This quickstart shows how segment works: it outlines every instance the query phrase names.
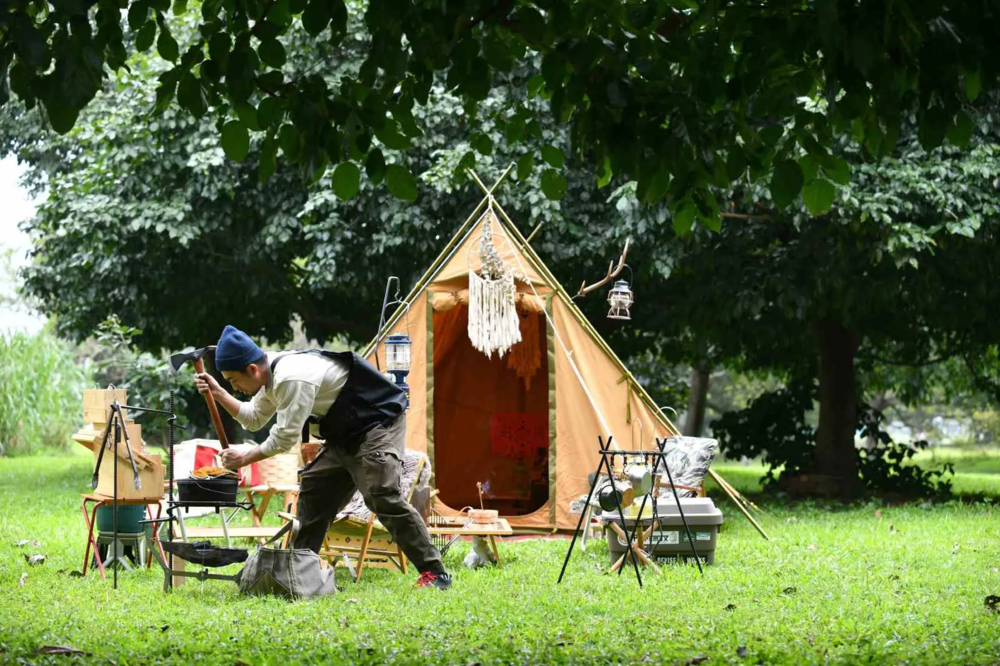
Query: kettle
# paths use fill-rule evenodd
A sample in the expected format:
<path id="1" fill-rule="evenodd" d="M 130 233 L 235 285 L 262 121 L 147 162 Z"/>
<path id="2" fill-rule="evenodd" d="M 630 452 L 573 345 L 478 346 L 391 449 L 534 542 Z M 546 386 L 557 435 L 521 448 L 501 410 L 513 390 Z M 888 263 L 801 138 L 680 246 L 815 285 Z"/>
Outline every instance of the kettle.
<path id="1" fill-rule="evenodd" d="M 641 496 L 648 494 L 652 491 L 653 481 L 651 470 L 647 465 L 640 463 L 632 463 L 625 468 L 625 477 L 630 483 L 634 489 L 636 494 Z"/>
<path id="2" fill-rule="evenodd" d="M 613 485 L 610 481 L 606 481 L 597 491 L 598 502 L 601 508 L 606 511 L 616 511 L 620 505 L 623 510 L 635 501 L 635 492 L 631 484 L 627 481 L 615 481 Z"/>

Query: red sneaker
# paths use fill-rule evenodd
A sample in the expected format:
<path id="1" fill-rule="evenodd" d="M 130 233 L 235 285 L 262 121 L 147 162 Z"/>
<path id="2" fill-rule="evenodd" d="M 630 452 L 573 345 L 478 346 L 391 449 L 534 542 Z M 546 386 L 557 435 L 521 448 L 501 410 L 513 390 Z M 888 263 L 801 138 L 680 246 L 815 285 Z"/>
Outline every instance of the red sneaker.
<path id="1" fill-rule="evenodd" d="M 422 572 L 414 586 L 415 588 L 434 587 L 442 591 L 450 588 L 452 583 L 451 576 L 444 572 L 437 574 L 428 571 Z"/>

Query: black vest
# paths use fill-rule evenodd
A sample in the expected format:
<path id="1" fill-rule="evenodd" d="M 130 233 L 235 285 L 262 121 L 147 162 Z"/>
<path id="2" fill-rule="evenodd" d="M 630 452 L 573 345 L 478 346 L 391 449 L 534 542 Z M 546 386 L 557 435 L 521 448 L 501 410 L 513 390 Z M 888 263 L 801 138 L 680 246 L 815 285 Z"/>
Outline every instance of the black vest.
<path id="1" fill-rule="evenodd" d="M 392 381 L 387 378 L 370 363 L 354 352 L 332 352 L 324 350 L 307 350 L 294 352 L 321 355 L 327 358 L 348 363 L 348 379 L 337 398 L 323 417 L 310 416 L 309 422 L 319 423 L 321 437 L 330 445 L 339 445 L 350 447 L 356 445 L 367 432 L 380 425 L 386 425 L 404 413 L 406 405 L 405 393 Z M 270 368 L 272 383 L 276 365 L 285 355 L 271 361 Z"/>

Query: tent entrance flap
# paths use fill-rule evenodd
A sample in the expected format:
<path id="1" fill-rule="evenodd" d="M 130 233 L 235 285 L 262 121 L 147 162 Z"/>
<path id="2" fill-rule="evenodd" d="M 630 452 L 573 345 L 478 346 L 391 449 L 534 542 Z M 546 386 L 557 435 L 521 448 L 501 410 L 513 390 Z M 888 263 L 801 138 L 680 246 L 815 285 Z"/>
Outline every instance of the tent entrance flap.
<path id="1" fill-rule="evenodd" d="M 549 498 L 549 377 L 544 315 L 518 310 L 523 340 L 502 358 L 495 354 L 488 358 L 473 347 L 467 334 L 468 308 L 463 304 L 445 311 L 433 313 L 433 373 L 435 385 L 433 416 L 436 485 L 441 502 L 456 509 L 479 504 L 477 481 L 484 484 L 484 506 L 497 510 L 504 516 L 524 516 L 541 508 Z"/>

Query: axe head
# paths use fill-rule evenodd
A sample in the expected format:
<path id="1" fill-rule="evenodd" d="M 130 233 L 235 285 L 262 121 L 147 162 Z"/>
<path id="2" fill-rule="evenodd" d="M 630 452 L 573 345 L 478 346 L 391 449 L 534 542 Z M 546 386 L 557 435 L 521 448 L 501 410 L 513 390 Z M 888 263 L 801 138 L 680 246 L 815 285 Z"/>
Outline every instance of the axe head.
<path id="1" fill-rule="evenodd" d="M 199 349 L 191 350 L 191 349 L 171 355 L 170 362 L 173 371 L 177 372 L 184 363 L 190 361 L 195 361 L 201 359 L 207 352 L 216 348 L 214 345 Z"/>

